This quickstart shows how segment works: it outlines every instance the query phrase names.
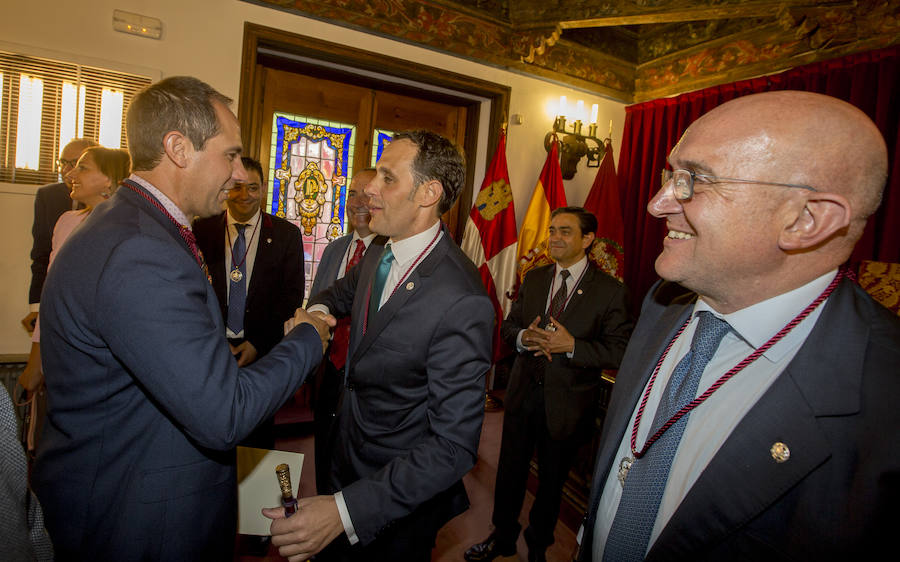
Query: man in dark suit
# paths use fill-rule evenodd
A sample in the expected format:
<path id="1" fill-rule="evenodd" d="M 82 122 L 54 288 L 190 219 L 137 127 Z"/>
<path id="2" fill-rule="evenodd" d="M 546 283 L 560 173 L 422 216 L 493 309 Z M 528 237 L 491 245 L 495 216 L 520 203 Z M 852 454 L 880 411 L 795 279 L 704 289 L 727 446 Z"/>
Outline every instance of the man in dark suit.
<path id="1" fill-rule="evenodd" d="M 217 214 L 228 191 L 248 178 L 240 160 L 241 140 L 237 119 L 228 108 L 229 99 L 195 78 L 172 77 L 145 88 L 132 99 L 127 115 L 127 135 L 134 173 L 105 204 L 96 207 L 59 252 L 47 278 L 42 305 L 42 349 L 49 404 L 48 418 L 34 468 L 33 486 L 45 510 L 46 522 L 59 560 L 230 560 L 236 532 L 236 468 L 234 448 L 260 421 L 273 414 L 320 361 L 327 327 L 301 310 L 285 325 L 290 331 L 267 356 L 248 367 L 239 368 L 225 340 L 220 307 L 190 227 L 190 217 Z"/>
<path id="2" fill-rule="evenodd" d="M 67 175 L 74 167 L 82 153 L 88 148 L 97 145 L 94 140 L 83 138 L 76 138 L 66 144 L 57 160 L 57 169 L 64 181 L 47 185 L 38 189 L 35 197 L 34 214 L 32 230 L 33 244 L 31 252 L 32 266 L 32 276 L 29 292 L 29 314 L 22 319 L 22 324 L 29 332 L 33 331 L 38 314 L 42 288 L 46 277 L 52 246 L 52 236 L 57 221 L 62 214 L 73 209 L 73 201 L 70 196 L 71 188 Z"/>
<path id="3" fill-rule="evenodd" d="M 367 168 L 356 173 L 351 181 L 347 194 L 347 218 L 352 231 L 329 244 L 323 251 L 310 292 L 311 297 L 330 287 L 334 281 L 345 276 L 351 268 L 357 265 L 373 242 L 377 248 L 382 249 L 387 239 L 377 235 L 369 228 L 370 214 L 366 205 L 367 199 L 363 190 L 376 174 L 375 168 Z M 343 370 L 347 358 L 350 330 L 350 317 L 345 317 L 338 321 L 325 358 L 316 375 L 314 404 L 315 466 L 317 487 L 324 488 L 330 476 L 332 449 L 329 442 L 332 435 L 331 428 L 335 417 L 336 401 L 343 383 Z"/>
<path id="4" fill-rule="evenodd" d="M 237 182 L 226 198 L 226 212 L 212 217 L 197 219 L 193 227 L 199 247 L 203 251 L 226 324 L 226 333 L 240 367 L 249 364 L 268 353 L 282 338 L 284 323 L 302 303 L 304 284 L 302 237 L 299 229 L 289 221 L 261 211 L 260 202 L 265 190 L 265 177 L 259 162 L 249 157 L 241 157 L 249 179 L 245 182 Z M 231 289 L 237 284 L 242 284 L 246 303 L 233 312 L 229 304 Z M 242 228 L 245 240 L 243 252 L 235 253 L 234 244 L 238 239 L 238 224 L 246 226 Z M 244 272 L 236 282 L 232 277 L 234 269 Z"/>
<path id="5" fill-rule="evenodd" d="M 878 129 L 860 110 L 834 98 L 805 92 L 781 91 L 741 97 L 717 107 L 692 124 L 670 154 L 662 187 L 648 205 L 649 212 L 667 222 L 668 234 L 655 267 L 662 278 L 692 291 L 685 300 L 671 284 L 656 285 L 650 292 L 617 377 L 597 461 L 580 560 L 844 560 L 892 549 L 900 487 L 900 451 L 891 436 L 900 423 L 900 375 L 900 320 L 872 300 L 840 270 L 879 203 L 887 172 L 887 150 Z"/>
<path id="6" fill-rule="evenodd" d="M 282 339 L 284 323 L 302 303 L 304 286 L 302 237 L 299 229 L 287 220 L 262 212 L 259 205 L 266 186 L 261 164 L 252 158 L 241 157 L 247 176 L 247 182 L 236 182 L 225 200 L 226 211 L 218 215 L 196 220 L 193 227 L 197 242 L 206 260 L 225 324 L 225 334 L 239 367 L 248 365 L 267 354 Z M 246 446 L 271 449 L 275 446 L 274 420 L 274 415 L 263 422 L 242 444 Z"/>
<path id="7" fill-rule="evenodd" d="M 525 533 L 529 560 L 544 561 L 546 548 L 553 543 L 563 486 L 580 446 L 590 440 L 596 415 L 602 368 L 616 369 L 623 355 L 633 324 L 627 309 L 627 292 L 623 284 L 603 272 L 586 258 L 597 231 L 597 217 L 579 207 L 562 207 L 552 211 L 549 232 L 549 254 L 556 264 L 535 269 L 526 275 L 517 298 L 501 327 L 502 338 L 519 353 L 512 368 L 506 397 L 502 439 L 495 490 L 492 522 L 496 530 L 483 542 L 475 545 L 465 553 L 466 560 L 479 561 L 515 554 L 520 527 L 518 521 L 523 502 L 532 454 L 538 450 L 539 484 Z"/>
<path id="8" fill-rule="evenodd" d="M 391 239 L 383 251 L 369 251 L 356 268 L 310 301 L 309 310 L 352 319 L 349 355 L 335 426 L 335 450 L 327 495 L 301 499 L 298 513 L 272 522 L 273 541 L 282 555 L 301 561 L 340 537 L 316 559 L 429 561 L 438 528 L 469 506 L 461 478 L 475 463 L 483 413 L 484 376 L 490 366 L 493 311 L 475 267 L 441 226 L 440 218 L 458 197 L 465 175 L 462 155 L 446 138 L 423 130 L 396 134 L 378 162 L 376 178 L 367 185 L 372 230 Z M 263 510 L 270 517 L 279 518 L 284 510 Z"/>

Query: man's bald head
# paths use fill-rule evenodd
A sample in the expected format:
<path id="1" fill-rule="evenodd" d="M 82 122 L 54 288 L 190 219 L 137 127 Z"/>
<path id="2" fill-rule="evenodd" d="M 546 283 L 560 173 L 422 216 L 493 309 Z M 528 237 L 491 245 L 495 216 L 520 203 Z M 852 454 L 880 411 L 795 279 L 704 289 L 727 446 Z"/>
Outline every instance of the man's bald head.
<path id="1" fill-rule="evenodd" d="M 886 178 L 887 160 L 885 143 L 875 125 L 858 109 L 832 97 L 804 92 L 782 91 L 741 97 L 714 108 L 691 125 L 667 158 L 673 170 L 690 173 L 694 195 L 676 197 L 673 180 L 667 181 L 648 205 L 648 212 L 666 221 L 668 233 L 655 267 L 660 276 L 696 291 L 720 312 L 727 313 L 797 288 L 845 263 L 863 231 L 867 217 L 877 209 Z"/>
<path id="2" fill-rule="evenodd" d="M 850 235 L 854 244 L 861 234 L 867 218 L 877 210 L 886 181 L 888 157 L 885 141 L 874 123 L 858 108 L 841 100 L 820 94 L 800 91 L 776 91 L 740 97 L 715 108 L 695 122 L 685 136 L 697 128 L 707 135 L 713 127 L 732 139 L 741 139 L 743 156 L 751 164 L 761 164 L 770 170 L 770 175 L 762 177 L 758 174 L 749 176 L 760 180 L 809 185 L 818 191 L 839 194 L 847 198 L 852 207 Z"/>

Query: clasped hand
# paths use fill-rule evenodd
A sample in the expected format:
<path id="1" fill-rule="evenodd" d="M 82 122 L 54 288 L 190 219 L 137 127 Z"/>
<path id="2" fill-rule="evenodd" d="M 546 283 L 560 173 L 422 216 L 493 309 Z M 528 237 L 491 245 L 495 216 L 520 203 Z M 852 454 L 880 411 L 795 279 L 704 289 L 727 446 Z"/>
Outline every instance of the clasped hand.
<path id="1" fill-rule="evenodd" d="M 551 316 L 550 321 L 551 330 L 539 327 L 540 316 L 537 316 L 523 332 L 521 340 L 524 347 L 533 352 L 536 357 L 542 355 L 552 362 L 552 353 L 571 353 L 574 349 L 574 338 L 563 325 Z"/>
<path id="2" fill-rule="evenodd" d="M 310 324 L 316 328 L 322 343 L 323 354 L 328 345 L 330 337 L 330 329 L 336 325 L 336 321 L 335 317 L 329 314 L 324 314 L 320 312 L 309 313 L 304 309 L 298 307 L 293 317 L 284 322 L 284 333 L 286 334 L 292 330 L 295 326 L 306 323 Z"/>

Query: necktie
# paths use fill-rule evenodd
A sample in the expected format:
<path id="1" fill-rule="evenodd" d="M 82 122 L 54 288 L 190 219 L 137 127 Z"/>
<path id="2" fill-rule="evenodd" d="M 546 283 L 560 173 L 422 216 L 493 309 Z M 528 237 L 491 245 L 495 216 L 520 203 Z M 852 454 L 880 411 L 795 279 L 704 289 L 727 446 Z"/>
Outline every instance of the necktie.
<path id="1" fill-rule="evenodd" d="M 559 274 L 561 281 L 559 288 L 552 298 L 548 311 L 548 316 L 552 316 L 555 320 L 558 316 L 561 313 L 565 303 L 567 294 L 567 287 L 566 282 L 570 274 L 568 270 L 562 269 Z M 549 323 L 549 318 L 547 320 Z"/>
<path id="2" fill-rule="evenodd" d="M 628 473 L 619 505 L 606 543 L 603 560 L 612 562 L 643 561 L 655 522 L 671 466 L 689 417 L 688 413 L 663 433 L 642 458 L 636 460 Z M 707 364 L 716 351 L 724 335 L 730 331 L 729 324 L 707 311 L 701 311 L 697 328 L 693 337 L 690 350 L 677 365 L 664 391 L 654 419 L 650 435 L 654 432 L 684 406 L 695 398 L 701 376 Z"/>
<path id="3" fill-rule="evenodd" d="M 228 314 L 227 323 L 229 328 L 235 335 L 243 331 L 243 322 L 246 299 L 246 251 L 245 232 L 246 224 L 235 224 L 237 235 L 232 248 L 232 271 L 237 268 L 241 275 L 229 274 L 230 286 L 228 305 Z M 233 262 L 238 259 L 238 266 Z"/>
<path id="4" fill-rule="evenodd" d="M 351 325 L 350 317 L 345 317 L 338 320 L 333 336 L 331 345 L 329 349 L 329 359 L 337 370 L 341 370 L 345 365 L 349 346 L 349 341 Z M 357 239 L 355 251 L 345 267 L 345 274 L 361 260 L 366 248 L 364 243 L 361 239 Z"/>
<path id="5" fill-rule="evenodd" d="M 345 269 L 344 273 L 346 274 L 346 272 L 359 263 L 365 252 L 366 248 L 364 242 L 360 239 L 356 239 L 356 247 L 353 254 L 347 263 Z"/>
<path id="6" fill-rule="evenodd" d="M 394 257 L 390 245 L 386 245 L 378 265 L 374 279 L 372 291 L 370 296 L 369 309 L 369 315 L 372 316 L 379 309 L 381 298 L 384 288 Z"/>

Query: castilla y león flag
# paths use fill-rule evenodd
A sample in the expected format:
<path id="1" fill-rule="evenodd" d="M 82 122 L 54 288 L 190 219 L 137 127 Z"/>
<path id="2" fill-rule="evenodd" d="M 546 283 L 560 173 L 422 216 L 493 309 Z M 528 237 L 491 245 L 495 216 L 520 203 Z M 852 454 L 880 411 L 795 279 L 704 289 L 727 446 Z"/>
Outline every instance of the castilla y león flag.
<path id="1" fill-rule="evenodd" d="M 595 215 L 598 221 L 598 229 L 589 256 L 592 261 L 605 272 L 621 281 L 624 273 L 624 230 L 618 180 L 613 159 L 612 147 L 608 138 L 605 143 L 606 152 L 583 208 Z"/>
<path id="2" fill-rule="evenodd" d="M 516 268 L 516 218 L 506 159 L 506 132 L 501 130 L 496 152 L 490 164 L 467 221 L 461 247 L 479 270 L 482 280 L 494 306 L 497 317 L 494 342 L 494 359 L 499 359 L 500 349 L 499 326 L 509 309 L 511 302 L 505 292 L 513 286 Z"/>

